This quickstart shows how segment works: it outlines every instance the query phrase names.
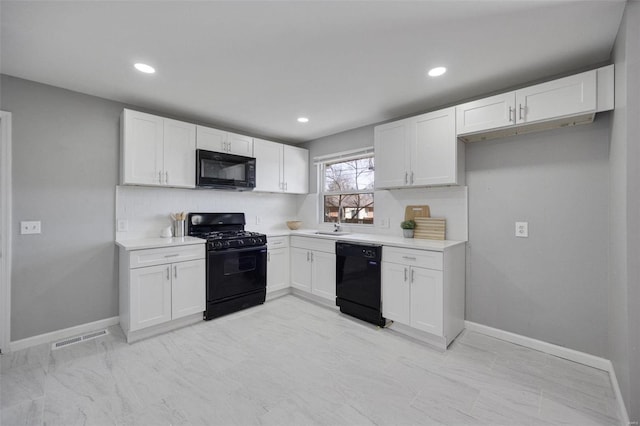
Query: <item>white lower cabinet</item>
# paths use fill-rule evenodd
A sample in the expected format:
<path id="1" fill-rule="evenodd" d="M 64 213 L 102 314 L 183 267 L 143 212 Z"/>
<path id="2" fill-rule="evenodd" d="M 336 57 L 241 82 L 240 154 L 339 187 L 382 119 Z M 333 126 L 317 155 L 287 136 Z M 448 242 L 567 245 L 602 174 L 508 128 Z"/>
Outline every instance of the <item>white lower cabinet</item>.
<path id="1" fill-rule="evenodd" d="M 302 237 L 295 236 L 291 238 L 291 285 L 295 288 L 327 300 L 335 301 L 335 288 L 336 284 L 335 273 L 336 268 L 335 241 L 316 238 Z"/>
<path id="2" fill-rule="evenodd" d="M 268 237 L 267 244 L 267 293 L 271 293 L 280 290 L 284 289 L 289 287 L 289 250 L 288 237 L 285 236 L 281 237 Z"/>
<path id="3" fill-rule="evenodd" d="M 120 255 L 120 324 L 129 341 L 148 336 L 137 334 L 153 326 L 157 326 L 204 311 L 206 302 L 206 268 L 204 244 L 168 247 L 127 251 L 121 248 Z"/>
<path id="4" fill-rule="evenodd" d="M 436 338 L 435 342 L 445 349 L 464 327 L 465 248 L 462 244 L 440 252 L 400 248 L 384 246 L 383 251 L 382 274 L 382 300 L 383 314 L 385 318 L 419 331 L 428 333 Z"/>

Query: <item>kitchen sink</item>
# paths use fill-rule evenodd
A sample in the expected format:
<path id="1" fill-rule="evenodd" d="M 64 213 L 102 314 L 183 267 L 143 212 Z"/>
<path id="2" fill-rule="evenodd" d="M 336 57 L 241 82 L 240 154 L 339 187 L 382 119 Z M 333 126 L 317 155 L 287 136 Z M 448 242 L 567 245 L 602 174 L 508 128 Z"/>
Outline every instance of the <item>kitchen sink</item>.
<path id="1" fill-rule="evenodd" d="M 346 235 L 350 234 L 350 232 L 342 231 L 318 231 L 314 233 L 320 235 Z"/>

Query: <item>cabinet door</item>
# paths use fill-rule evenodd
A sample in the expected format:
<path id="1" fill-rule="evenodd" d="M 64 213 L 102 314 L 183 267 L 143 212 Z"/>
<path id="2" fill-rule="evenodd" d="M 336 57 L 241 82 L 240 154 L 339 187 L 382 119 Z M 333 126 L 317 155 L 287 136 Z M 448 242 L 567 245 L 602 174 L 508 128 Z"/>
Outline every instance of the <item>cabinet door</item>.
<path id="1" fill-rule="evenodd" d="M 438 185 L 457 184 L 457 141 L 455 123 L 455 107 L 445 109 L 411 118 L 410 124 L 412 128 L 411 133 L 415 135 L 412 146 L 410 181 L 411 185 Z"/>
<path id="2" fill-rule="evenodd" d="M 312 287 L 311 292 L 316 295 L 331 300 L 335 300 L 336 286 L 336 256 L 335 254 L 316 251 L 311 251 L 312 269 Z"/>
<path id="3" fill-rule="evenodd" d="M 289 251 L 286 247 L 279 249 L 269 249 L 267 253 L 267 293 L 289 287 Z"/>
<path id="4" fill-rule="evenodd" d="M 411 306 L 410 308 L 411 318 L 410 326 L 439 336 L 443 336 L 443 278 L 442 271 L 433 270 L 422 268 L 412 267 L 410 272 L 411 290 L 410 300 Z"/>
<path id="5" fill-rule="evenodd" d="M 515 92 L 501 94 L 456 106 L 456 133 L 460 135 L 504 127 L 514 125 L 516 117 L 515 104 Z"/>
<path id="6" fill-rule="evenodd" d="M 226 152 L 226 144 L 227 132 L 212 128 L 201 126 L 196 126 L 196 145 L 197 149 L 200 149 L 218 152 Z"/>
<path id="7" fill-rule="evenodd" d="M 205 259 L 175 263 L 171 265 L 172 271 L 172 286 L 171 290 L 172 312 L 172 319 L 176 319 L 182 317 L 204 311 L 206 302 L 206 272 Z"/>
<path id="8" fill-rule="evenodd" d="M 596 95 L 597 91 L 596 80 L 596 70 L 579 74 L 540 84 L 516 91 L 517 117 L 517 123 L 527 123 L 563 117 L 582 113 L 595 112 L 596 108 Z"/>
<path id="9" fill-rule="evenodd" d="M 410 269 L 408 266 L 394 263 L 382 262 L 382 309 L 384 317 L 406 325 L 410 325 L 410 290 L 409 275 Z"/>
<path id="10" fill-rule="evenodd" d="M 311 272 L 310 251 L 308 250 L 295 247 L 290 248 L 291 274 L 291 285 L 296 288 L 310 292 L 311 290 Z"/>
<path id="11" fill-rule="evenodd" d="M 283 145 L 283 171 L 284 191 L 288 193 L 303 194 L 307 194 L 309 190 L 309 185 L 308 181 L 309 175 L 309 169 L 308 150 L 287 145 Z"/>
<path id="12" fill-rule="evenodd" d="M 160 265 L 156 266 L 134 269 L 130 270 L 130 330 L 133 331 L 141 329 L 171 320 L 171 265 Z"/>
<path id="13" fill-rule="evenodd" d="M 227 133 L 227 152 L 237 155 L 249 157 L 254 157 L 254 141 L 251 137 L 243 135 L 232 133 Z"/>
<path id="14" fill-rule="evenodd" d="M 121 184 L 162 185 L 163 147 L 163 118 L 153 115 L 124 109 L 122 120 L 122 169 Z"/>
<path id="15" fill-rule="evenodd" d="M 406 162 L 406 158 L 407 154 L 406 149 L 409 139 L 407 120 L 401 120 L 396 122 L 390 123 L 376 127 L 374 136 L 375 154 L 375 188 L 386 188 L 401 187 L 409 185 L 409 181 L 408 168 Z"/>
<path id="16" fill-rule="evenodd" d="M 164 184 L 170 186 L 191 188 L 195 187 L 195 159 L 196 137 L 196 126 L 192 124 L 164 118 Z"/>
<path id="17" fill-rule="evenodd" d="M 273 192 L 282 192 L 283 172 L 283 144 L 258 139 L 254 139 L 254 155 L 256 159 L 256 186 L 254 191 Z"/>

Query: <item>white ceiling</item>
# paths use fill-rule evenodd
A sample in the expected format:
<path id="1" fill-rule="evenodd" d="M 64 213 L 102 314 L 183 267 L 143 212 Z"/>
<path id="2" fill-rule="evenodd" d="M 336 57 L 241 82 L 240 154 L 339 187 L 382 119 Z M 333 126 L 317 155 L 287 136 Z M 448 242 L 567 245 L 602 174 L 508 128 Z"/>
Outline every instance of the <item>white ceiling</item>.
<path id="1" fill-rule="evenodd" d="M 4 1 L 0 2 L 1 34 L 0 69 L 2 73 L 127 103 L 171 115 L 281 141 L 302 142 L 357 127 L 418 113 L 490 92 L 608 61 L 625 5 L 624 0 L 582 1 L 481 1 L 221 1 L 65 1 Z M 155 76 L 144 75 L 132 69 L 135 62 L 145 62 L 157 68 Z M 426 77 L 427 69 L 442 64 L 450 71 L 437 79 Z M 296 123 L 297 116 L 309 116 L 308 124 Z"/>

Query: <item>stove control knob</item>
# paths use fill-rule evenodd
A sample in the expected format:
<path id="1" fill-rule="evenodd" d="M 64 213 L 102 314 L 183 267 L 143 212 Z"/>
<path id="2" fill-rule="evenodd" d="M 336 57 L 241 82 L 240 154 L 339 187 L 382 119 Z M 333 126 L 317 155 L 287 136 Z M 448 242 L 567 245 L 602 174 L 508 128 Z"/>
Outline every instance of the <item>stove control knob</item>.
<path id="1" fill-rule="evenodd" d="M 243 245 L 245 244 L 244 240 L 240 239 L 242 240 L 238 240 L 239 245 Z"/>
<path id="2" fill-rule="evenodd" d="M 222 242 L 218 241 L 217 241 L 213 243 L 214 248 L 218 248 L 222 247 Z"/>
<path id="3" fill-rule="evenodd" d="M 231 242 L 229 241 L 225 241 L 224 244 L 227 248 L 228 247 L 231 245 Z"/>

